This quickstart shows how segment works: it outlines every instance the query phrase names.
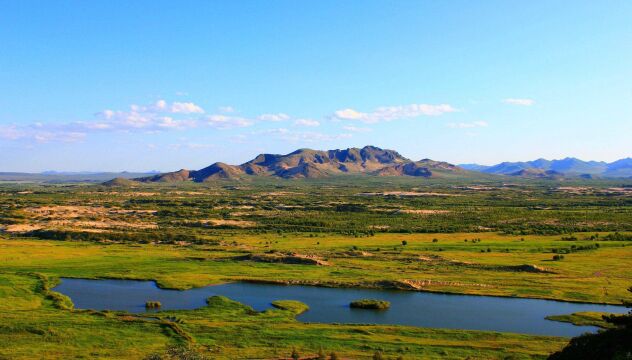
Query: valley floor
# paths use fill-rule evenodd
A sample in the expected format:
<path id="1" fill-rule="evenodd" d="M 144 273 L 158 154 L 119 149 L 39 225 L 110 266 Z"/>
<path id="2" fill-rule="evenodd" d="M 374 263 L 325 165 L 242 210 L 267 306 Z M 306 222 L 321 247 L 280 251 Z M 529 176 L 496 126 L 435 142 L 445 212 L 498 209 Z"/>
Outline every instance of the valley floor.
<path id="1" fill-rule="evenodd" d="M 36 358 L 57 359 L 81 358 L 92 359 L 141 359 L 153 353 L 162 352 L 168 345 L 186 344 L 214 359 L 235 359 L 288 358 L 294 349 L 304 357 L 315 356 L 321 349 L 328 353 L 335 352 L 340 358 L 369 359 L 377 350 L 389 358 L 426 359 L 517 359 L 540 358 L 562 347 L 568 339 L 562 338 L 489 332 L 433 329 L 395 326 L 315 324 L 305 324 L 295 321 L 292 311 L 276 309 L 256 313 L 246 306 L 221 297 L 210 298 L 208 307 L 196 310 L 159 312 L 159 320 L 144 319 L 122 313 L 69 310 L 63 308 L 64 301 L 52 297 L 43 289 L 46 279 L 35 275 L 0 273 L 0 313 L 2 320 L 0 327 L 0 357 L 10 359 L 32 359 Z"/>
<path id="2" fill-rule="evenodd" d="M 623 243 L 609 242 L 598 248 L 569 254 L 562 261 L 552 261 L 550 254 L 543 254 L 534 249 L 560 246 L 565 243 L 559 236 L 508 236 L 491 233 L 459 234 L 383 234 L 362 238 L 327 235 L 286 235 L 235 236 L 218 245 L 109 244 L 74 241 L 50 241 L 12 238 L 0 240 L 0 316 L 3 320 L 0 330 L 0 357 L 29 359 L 36 358 L 121 358 L 140 359 L 151 353 L 163 351 L 168 344 L 189 344 L 215 358 L 288 358 L 293 349 L 306 356 L 315 356 L 321 347 L 328 353 L 334 351 L 343 358 L 370 358 L 378 350 L 388 357 L 475 359 L 542 358 L 564 346 L 569 339 L 561 338 L 475 331 L 432 329 L 397 326 L 309 324 L 298 323 L 290 311 L 272 310 L 258 313 L 241 304 L 222 298 L 213 299 L 207 307 L 199 310 L 162 312 L 159 321 L 143 319 L 121 313 L 80 311 L 67 309 L 68 300 L 48 290 L 59 277 L 140 279 L 156 279 L 160 286 L 180 289 L 242 279 L 348 286 L 387 286 L 412 284 L 426 291 L 529 297 L 619 304 L 632 277 L 632 248 Z M 264 254 L 272 249 L 274 254 L 299 253 L 323 259 L 324 265 L 261 262 L 243 258 L 244 254 Z"/>
<path id="3" fill-rule="evenodd" d="M 72 358 L 141 359 L 174 345 L 184 345 L 213 359 L 288 359 L 294 348 L 303 358 L 314 357 L 320 349 L 346 359 L 370 359 L 378 351 L 387 359 L 520 359 L 543 358 L 567 345 L 567 338 L 489 332 L 375 325 L 307 324 L 296 321 L 293 311 L 278 309 L 258 312 L 226 298 L 211 298 L 207 307 L 189 311 L 162 311 L 155 319 L 118 312 L 76 310 L 69 299 L 50 290 L 61 277 L 154 280 L 163 288 L 182 289 L 242 280 L 340 287 L 392 288 L 406 290 L 617 304 L 630 297 L 626 290 L 632 282 L 632 184 L 621 181 L 556 182 L 515 180 L 463 182 L 391 178 L 369 179 L 348 178 L 278 182 L 220 182 L 205 184 L 150 184 L 130 187 L 87 184 L 5 184 L 0 187 L 0 359 L 67 359 Z M 558 317 L 561 321 L 598 324 L 599 314 L 581 314 Z"/>

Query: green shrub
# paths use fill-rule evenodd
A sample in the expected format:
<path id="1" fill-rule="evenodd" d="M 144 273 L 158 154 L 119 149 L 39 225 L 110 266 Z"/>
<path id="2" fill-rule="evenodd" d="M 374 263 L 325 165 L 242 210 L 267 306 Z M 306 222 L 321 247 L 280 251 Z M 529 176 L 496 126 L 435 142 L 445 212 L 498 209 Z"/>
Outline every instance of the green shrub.
<path id="1" fill-rule="evenodd" d="M 161 307 L 163 305 L 158 301 L 148 301 L 145 303 L 145 307 L 148 309 L 156 309 Z"/>
<path id="2" fill-rule="evenodd" d="M 382 310 L 387 310 L 390 306 L 390 302 L 382 300 L 370 299 L 362 299 L 360 300 L 353 301 L 349 304 L 351 308 L 369 309 Z"/>

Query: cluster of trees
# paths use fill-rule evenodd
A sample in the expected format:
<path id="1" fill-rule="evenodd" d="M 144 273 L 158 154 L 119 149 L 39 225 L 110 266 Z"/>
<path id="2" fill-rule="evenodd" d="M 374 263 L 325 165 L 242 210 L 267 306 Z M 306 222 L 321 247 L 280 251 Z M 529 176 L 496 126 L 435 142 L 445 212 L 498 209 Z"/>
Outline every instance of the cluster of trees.
<path id="1" fill-rule="evenodd" d="M 597 243 L 594 244 L 584 245 L 576 246 L 578 245 L 573 245 L 569 248 L 553 248 L 552 247 L 551 252 L 557 254 L 568 254 L 580 251 L 594 250 L 599 248 L 601 246 Z"/>
<path id="2" fill-rule="evenodd" d="M 618 232 L 615 232 L 602 237 L 602 240 L 609 241 L 632 241 L 632 234 L 622 234 Z"/>

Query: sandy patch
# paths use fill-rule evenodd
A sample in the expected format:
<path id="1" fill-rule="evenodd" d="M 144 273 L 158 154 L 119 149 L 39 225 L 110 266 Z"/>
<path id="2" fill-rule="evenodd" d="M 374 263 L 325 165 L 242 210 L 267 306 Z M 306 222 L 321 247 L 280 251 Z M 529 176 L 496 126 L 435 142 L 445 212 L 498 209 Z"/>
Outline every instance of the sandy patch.
<path id="1" fill-rule="evenodd" d="M 122 228 L 145 229 L 157 229 L 158 227 L 155 223 L 135 223 L 123 221 L 106 220 L 96 221 L 85 221 L 63 220 L 53 221 L 49 222 L 50 225 L 55 226 L 66 226 L 75 228 L 101 229 Z"/>
<path id="2" fill-rule="evenodd" d="M 252 227 L 256 226 L 256 223 L 251 221 L 239 220 L 216 219 L 211 219 L 207 220 L 202 220 L 201 223 L 206 224 L 213 226 L 232 226 L 245 228 L 246 227 Z"/>
<path id="3" fill-rule="evenodd" d="M 386 230 L 390 228 L 390 226 L 388 225 L 373 225 L 369 226 L 370 229 L 381 230 Z"/>
<path id="4" fill-rule="evenodd" d="M 439 193 L 429 192 L 421 192 L 391 191 L 386 192 L 368 192 L 356 194 L 359 196 L 422 196 L 420 197 L 427 196 L 464 196 L 460 194 Z"/>
<path id="5" fill-rule="evenodd" d="M 5 226 L 4 231 L 11 233 L 17 233 L 28 232 L 37 230 L 41 230 L 41 226 L 33 224 L 11 224 L 13 225 L 9 225 Z"/>
<path id="6" fill-rule="evenodd" d="M 238 206 L 220 206 L 214 207 L 214 209 L 219 210 L 234 210 L 238 209 L 245 210 L 254 209 L 254 206 L 248 205 L 240 205 Z"/>
<path id="7" fill-rule="evenodd" d="M 423 215 L 444 214 L 450 213 L 450 211 L 446 210 L 440 210 L 420 209 L 402 209 L 397 211 L 398 212 L 403 213 L 414 214 Z"/>
<path id="8" fill-rule="evenodd" d="M 101 215 L 107 213 L 108 209 L 103 207 L 75 206 L 43 206 L 36 208 L 28 208 L 24 210 L 26 211 L 40 217 L 52 217 L 64 219 L 75 218 L 82 216 L 88 216 Z"/>
<path id="9" fill-rule="evenodd" d="M 136 210 L 132 209 L 107 208 L 103 207 L 77 206 L 44 206 L 36 208 L 28 208 L 24 210 L 39 217 L 51 217 L 57 219 L 69 219 L 87 216 L 97 216 L 109 214 L 153 214 L 157 212 L 157 210 L 149 209 L 140 209 Z"/>
<path id="10" fill-rule="evenodd" d="M 167 194 L 180 195 L 206 195 L 209 193 L 194 191 L 169 191 L 171 192 L 167 192 Z"/>
<path id="11" fill-rule="evenodd" d="M 271 196 L 275 197 L 280 196 L 302 195 L 302 193 L 294 192 L 283 191 L 280 191 L 276 192 L 272 192 L 262 193 L 259 195 L 264 196 Z"/>

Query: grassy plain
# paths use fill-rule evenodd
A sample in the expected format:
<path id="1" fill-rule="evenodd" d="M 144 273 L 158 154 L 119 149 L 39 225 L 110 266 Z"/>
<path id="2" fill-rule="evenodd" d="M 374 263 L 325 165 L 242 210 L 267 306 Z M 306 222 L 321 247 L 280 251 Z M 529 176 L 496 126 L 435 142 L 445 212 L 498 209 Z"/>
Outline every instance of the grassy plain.
<path id="1" fill-rule="evenodd" d="M 222 297 L 210 297 L 208 307 L 190 311 L 165 311 L 152 314 L 160 319 L 150 320 L 115 312 L 72 311 L 60 309 L 40 291 L 42 280 L 35 276 L 1 273 L 0 278 L 1 316 L 0 335 L 0 357 L 11 359 L 67 359 L 71 358 L 102 359 L 120 358 L 139 359 L 152 353 L 161 352 L 166 346 L 176 344 L 189 344 L 210 357 L 219 359 L 258 358 L 288 358 L 293 348 L 304 356 L 315 356 L 320 349 L 336 353 L 343 358 L 370 358 L 374 352 L 380 351 L 393 357 L 442 359 L 478 358 L 482 359 L 503 358 L 524 359 L 541 357 L 562 347 L 567 340 L 562 338 L 475 331 L 448 330 L 393 326 L 317 324 L 303 324 L 294 320 L 297 305 L 287 310 L 278 309 L 256 312 L 246 306 Z"/>
<path id="2" fill-rule="evenodd" d="M 350 358 L 369 358 L 377 350 L 390 358 L 538 358 L 561 348 L 568 339 L 487 332 L 432 329 L 393 326 L 304 324 L 293 320 L 299 305 L 259 313 L 224 298 L 212 298 L 207 308 L 191 311 L 160 312 L 159 319 L 149 320 L 119 313 L 64 310 L 66 301 L 48 293 L 45 283 L 63 277 L 141 279 L 155 279 L 160 286 L 181 289 L 236 280 L 270 281 L 330 286 L 394 287 L 413 290 L 523 297 L 619 304 L 632 282 L 632 193 L 630 184 L 610 182 L 567 183 L 551 182 L 482 183 L 408 182 L 398 179 L 355 181 L 293 181 L 269 183 L 231 183 L 168 185 L 151 185 L 134 188 L 114 188 L 85 184 L 3 184 L 0 190 L 0 274 L 0 358 L 141 358 L 175 343 L 188 343 L 216 358 L 287 358 L 294 347 L 302 354 L 315 356 L 320 348 Z M 564 254 L 563 260 L 553 261 L 553 255 Z"/>

